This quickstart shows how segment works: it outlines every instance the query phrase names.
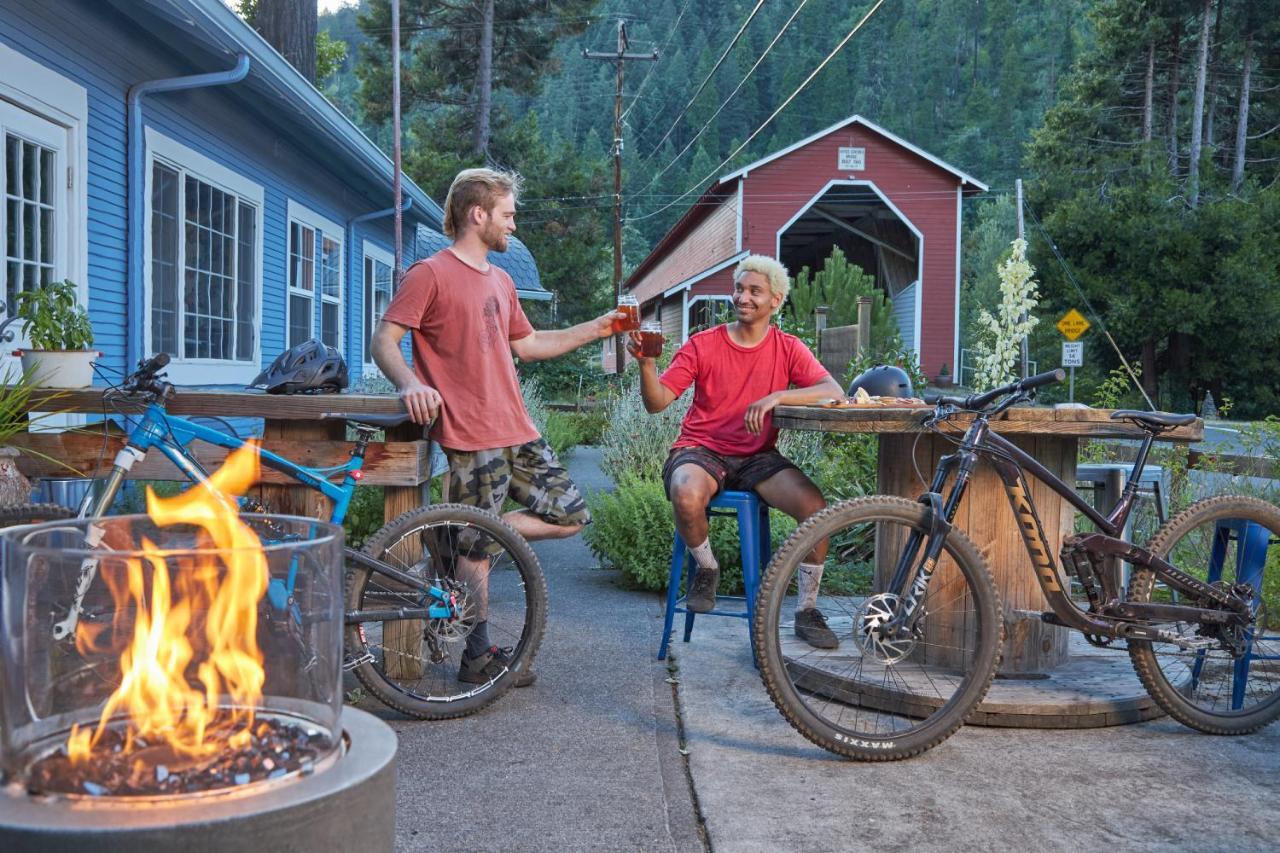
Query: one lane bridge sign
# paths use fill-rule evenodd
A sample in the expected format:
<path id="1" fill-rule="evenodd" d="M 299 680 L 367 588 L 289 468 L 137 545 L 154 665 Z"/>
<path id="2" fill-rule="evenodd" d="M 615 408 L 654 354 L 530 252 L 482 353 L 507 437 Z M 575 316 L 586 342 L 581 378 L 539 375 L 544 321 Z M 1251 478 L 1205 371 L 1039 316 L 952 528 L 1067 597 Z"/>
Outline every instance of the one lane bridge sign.
<path id="1" fill-rule="evenodd" d="M 1089 329 L 1091 324 L 1079 311 L 1073 308 L 1066 313 L 1057 323 L 1056 327 L 1068 341 L 1075 341 Z"/>

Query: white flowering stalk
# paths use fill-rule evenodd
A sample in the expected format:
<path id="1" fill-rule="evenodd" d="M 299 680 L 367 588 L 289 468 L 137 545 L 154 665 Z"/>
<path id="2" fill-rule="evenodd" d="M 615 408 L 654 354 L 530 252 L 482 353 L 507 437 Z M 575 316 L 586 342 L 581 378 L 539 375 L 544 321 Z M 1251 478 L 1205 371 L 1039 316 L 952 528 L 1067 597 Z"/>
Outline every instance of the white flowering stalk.
<path id="1" fill-rule="evenodd" d="M 1026 259 L 1026 240 L 1016 238 L 1012 243 L 1012 255 L 997 268 L 1000 281 L 1000 301 L 994 316 L 984 308 L 980 309 L 978 319 L 980 338 L 975 347 L 977 367 L 974 385 L 980 390 L 993 388 L 1013 380 L 1021 342 L 1040 321 L 1032 314 L 1038 303 L 1038 284 L 1033 278 L 1035 270 Z"/>

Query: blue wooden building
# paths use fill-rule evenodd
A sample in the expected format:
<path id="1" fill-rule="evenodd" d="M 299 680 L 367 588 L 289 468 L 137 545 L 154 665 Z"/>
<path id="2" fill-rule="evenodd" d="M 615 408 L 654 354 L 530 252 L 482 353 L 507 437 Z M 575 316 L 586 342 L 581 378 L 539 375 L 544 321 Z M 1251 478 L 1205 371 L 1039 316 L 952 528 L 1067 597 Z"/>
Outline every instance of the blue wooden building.
<path id="1" fill-rule="evenodd" d="M 0 171 L 5 296 L 66 277 L 78 283 L 106 368 L 118 371 L 161 349 L 172 354 L 170 377 L 185 384 L 244 384 L 286 347 L 317 336 L 344 352 L 354 377 L 370 370 L 369 335 L 391 295 L 393 256 L 392 162 L 221 0 L 5 0 L 0 5 Z M 404 180 L 403 243 L 406 260 L 427 255 L 437 248 L 442 209 L 412 181 Z M 510 270 L 525 298 L 547 299 L 528 251 L 518 246 L 493 260 Z"/>

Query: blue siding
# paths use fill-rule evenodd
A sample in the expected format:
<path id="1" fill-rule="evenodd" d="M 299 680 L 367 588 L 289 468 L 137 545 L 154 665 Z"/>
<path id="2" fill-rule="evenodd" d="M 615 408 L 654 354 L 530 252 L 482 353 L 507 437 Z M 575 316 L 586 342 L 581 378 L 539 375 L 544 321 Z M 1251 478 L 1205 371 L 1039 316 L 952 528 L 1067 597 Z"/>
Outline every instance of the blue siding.
<path id="1" fill-rule="evenodd" d="M 119 371 L 125 368 L 127 227 L 126 172 L 126 98 L 129 87 L 140 81 L 211 71 L 225 66 L 193 66 L 179 45 L 164 45 L 115 8 L 87 0 L 6 0 L 0 7 L 0 42 L 86 88 L 88 95 L 88 260 L 89 309 L 94 325 L 96 347 L 104 352 L 103 366 Z M 261 334 L 262 363 L 268 363 L 284 348 L 288 241 L 287 212 L 289 198 L 344 226 L 353 217 L 390 204 L 390 191 L 352 183 L 341 164 L 292 139 L 307 136 L 301 124 L 285 127 L 269 103 L 250 101 L 245 84 L 158 95 L 143 99 L 146 125 L 264 187 Z M 352 240 L 344 229 L 346 324 L 343 346 L 354 377 L 359 371 L 362 344 L 362 240 L 368 239 L 392 250 L 391 217 L 357 226 Z M 419 220 L 410 213 L 404 217 L 407 246 Z M 315 328 L 319 329 L 319 299 L 317 294 Z"/>

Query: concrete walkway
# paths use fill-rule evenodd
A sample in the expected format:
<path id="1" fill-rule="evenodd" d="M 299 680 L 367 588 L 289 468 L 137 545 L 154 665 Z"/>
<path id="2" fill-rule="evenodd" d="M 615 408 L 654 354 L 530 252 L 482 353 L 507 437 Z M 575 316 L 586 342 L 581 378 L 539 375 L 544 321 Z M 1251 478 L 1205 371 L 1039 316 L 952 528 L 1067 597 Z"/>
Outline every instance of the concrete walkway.
<path id="1" fill-rule="evenodd" d="M 1131 849 L 1271 850 L 1280 845 L 1280 813 L 1267 805 L 1280 794 L 1280 725 L 1246 738 L 1213 738 L 1166 720 L 1109 729 L 1054 731 L 968 728 L 916 760 L 887 764 L 857 764 L 839 759 L 796 735 L 769 700 L 751 663 L 744 622 L 702 618 L 690 644 L 674 643 L 678 697 L 674 698 L 667 668 L 654 660 L 662 624 L 658 597 L 619 589 L 616 573 L 601 570 L 581 539 L 537 545 L 552 599 L 535 687 L 513 692 L 480 716 L 438 724 L 388 719 L 400 735 L 396 836 L 399 850 L 536 850 L 821 851 L 901 848 L 930 850 Z M 580 447 L 569 461 L 575 477 L 586 489 L 607 488 L 596 450 Z M 688 756 L 680 753 L 676 708 L 684 727 Z"/>

